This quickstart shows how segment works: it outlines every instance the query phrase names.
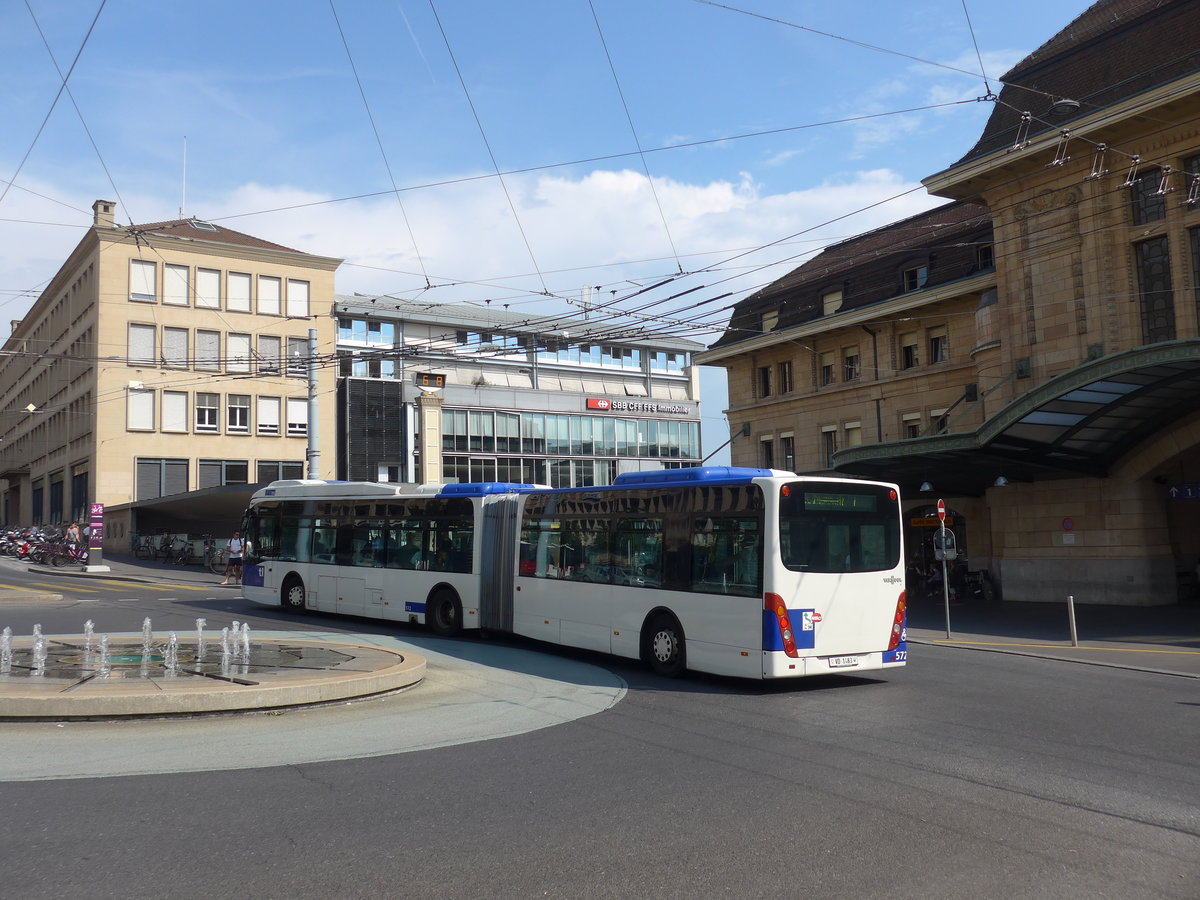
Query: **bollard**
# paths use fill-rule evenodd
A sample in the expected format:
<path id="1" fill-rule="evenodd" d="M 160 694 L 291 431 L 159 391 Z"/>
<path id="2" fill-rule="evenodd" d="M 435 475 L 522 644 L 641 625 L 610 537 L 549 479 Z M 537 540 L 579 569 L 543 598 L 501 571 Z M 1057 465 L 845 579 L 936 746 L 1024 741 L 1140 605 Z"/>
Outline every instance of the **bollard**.
<path id="1" fill-rule="evenodd" d="M 1071 640 L 1071 645 L 1078 648 L 1078 643 L 1075 614 L 1074 606 L 1073 595 L 1069 595 L 1067 599 L 1068 609 L 1069 625 Z"/>

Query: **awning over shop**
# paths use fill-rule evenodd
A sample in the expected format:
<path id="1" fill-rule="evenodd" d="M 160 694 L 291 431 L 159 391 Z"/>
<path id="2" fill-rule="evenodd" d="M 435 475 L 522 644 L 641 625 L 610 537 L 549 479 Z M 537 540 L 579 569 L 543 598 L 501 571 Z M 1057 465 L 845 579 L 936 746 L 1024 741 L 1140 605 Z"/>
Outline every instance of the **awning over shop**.
<path id="1" fill-rule="evenodd" d="M 226 485 L 108 507 L 105 512 L 132 511 L 134 527 L 138 533 L 147 534 L 165 530 L 173 533 L 212 534 L 218 537 L 226 536 L 240 525 L 242 514 L 248 506 L 251 495 L 266 484 L 249 485 Z"/>
<path id="2" fill-rule="evenodd" d="M 1183 416 L 1200 409 L 1200 339 L 1152 345 L 1086 363 L 1043 384 L 1014 400 L 972 433 L 947 434 L 852 448 L 834 454 L 834 467 L 839 473 L 896 482 L 911 496 L 927 481 L 942 496 L 978 496 L 1002 476 L 1010 482 L 1039 481 L 1086 476 L 1103 477 L 1121 457 Z"/>

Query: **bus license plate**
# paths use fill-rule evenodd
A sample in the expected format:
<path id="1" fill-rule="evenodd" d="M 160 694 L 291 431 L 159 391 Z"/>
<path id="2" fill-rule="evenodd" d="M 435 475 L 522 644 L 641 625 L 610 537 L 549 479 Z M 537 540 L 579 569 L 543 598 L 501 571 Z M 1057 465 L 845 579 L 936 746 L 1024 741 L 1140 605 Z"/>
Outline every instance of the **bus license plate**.
<path id="1" fill-rule="evenodd" d="M 859 663 L 859 657 L 855 656 L 843 656 L 839 657 L 830 657 L 827 664 L 832 668 L 841 667 L 856 667 Z"/>

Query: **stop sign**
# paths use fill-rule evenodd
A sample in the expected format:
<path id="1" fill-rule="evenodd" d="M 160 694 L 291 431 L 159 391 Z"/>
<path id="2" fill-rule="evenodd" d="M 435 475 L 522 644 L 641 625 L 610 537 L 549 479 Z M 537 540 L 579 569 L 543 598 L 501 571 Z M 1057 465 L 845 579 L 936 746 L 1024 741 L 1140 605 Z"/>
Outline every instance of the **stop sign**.
<path id="1" fill-rule="evenodd" d="M 937 503 L 937 514 L 940 522 L 944 524 L 946 516 L 946 511 L 944 501 L 939 499 Z"/>

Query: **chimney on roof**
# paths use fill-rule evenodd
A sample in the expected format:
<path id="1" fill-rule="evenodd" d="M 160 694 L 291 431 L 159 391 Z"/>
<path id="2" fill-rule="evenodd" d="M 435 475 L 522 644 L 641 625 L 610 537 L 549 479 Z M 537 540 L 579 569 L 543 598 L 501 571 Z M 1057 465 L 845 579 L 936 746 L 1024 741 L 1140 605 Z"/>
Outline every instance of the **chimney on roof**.
<path id="1" fill-rule="evenodd" d="M 14 335 L 22 322 L 23 319 L 15 319 L 11 321 L 11 331 Z"/>
<path id="2" fill-rule="evenodd" d="M 97 200 L 92 207 L 94 216 L 93 223 L 94 227 L 102 227 L 115 228 L 115 201 Z"/>

